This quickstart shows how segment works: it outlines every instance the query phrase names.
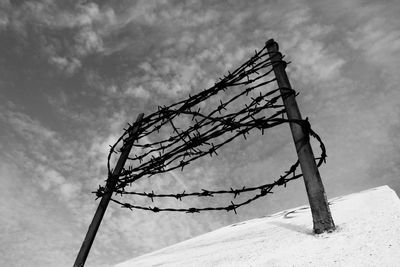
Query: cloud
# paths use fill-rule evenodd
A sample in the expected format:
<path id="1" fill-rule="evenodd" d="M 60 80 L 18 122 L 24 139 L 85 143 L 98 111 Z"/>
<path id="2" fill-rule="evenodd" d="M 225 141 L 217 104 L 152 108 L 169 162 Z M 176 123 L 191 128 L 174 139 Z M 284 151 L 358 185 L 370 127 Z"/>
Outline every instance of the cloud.
<path id="1" fill-rule="evenodd" d="M 17 161 L 17 165 L 2 156 L 0 166 L 0 180 L 2 184 L 3 192 L 0 197 L 0 201 L 3 203 L 0 208 L 0 222 L 2 226 L 2 230 L 0 236 L 3 241 L 0 246 L 0 265 L 5 266 L 66 266 L 71 264 L 74 256 L 74 245 L 77 232 L 73 225 L 76 223 L 72 218 L 68 208 L 62 205 L 56 205 L 57 201 L 53 200 L 49 195 L 37 188 L 34 182 L 26 178 L 33 174 L 28 170 L 26 171 L 21 168 Z M 24 250 L 24 257 L 19 253 Z"/>
<path id="2" fill-rule="evenodd" d="M 148 99 L 150 97 L 150 93 L 141 86 L 139 86 L 135 88 L 129 87 L 127 88 L 124 94 L 128 96 L 132 96 L 138 98 L 144 99 Z"/>
<path id="3" fill-rule="evenodd" d="M 94 31 L 89 27 L 83 27 L 75 37 L 75 53 L 80 56 L 84 56 L 91 53 L 94 53 L 103 51 L 103 42 L 101 37 Z"/>
<path id="4" fill-rule="evenodd" d="M 340 68 L 345 64 L 345 60 L 340 58 L 336 55 L 328 50 L 322 42 L 311 40 L 304 40 L 296 44 L 296 50 L 291 57 L 295 64 L 294 70 L 300 72 L 303 77 L 301 78 L 306 80 L 305 83 L 310 83 L 312 78 L 316 81 L 323 82 L 323 81 L 337 79 L 340 73 Z"/>
<path id="5" fill-rule="evenodd" d="M 56 193 L 62 201 L 69 201 L 76 196 L 80 194 L 82 189 L 80 184 L 76 182 L 70 182 L 58 171 L 49 167 L 40 164 L 36 166 L 35 174 L 41 177 L 39 183 L 43 190 L 49 192 L 51 191 Z"/>
<path id="6" fill-rule="evenodd" d="M 8 131 L 12 130 L 17 132 L 20 135 L 25 138 L 33 144 L 35 144 L 36 138 L 39 136 L 42 141 L 47 140 L 52 140 L 57 141 L 57 134 L 53 131 L 42 126 L 38 121 L 31 118 L 27 115 L 18 111 L 6 110 L 3 108 L 2 116 L 1 114 L 0 118 L 4 121 L 2 122 L 11 126 Z M 7 106 L 10 108 L 13 106 L 9 105 Z"/>
<path id="7" fill-rule="evenodd" d="M 377 16 L 367 21 L 363 24 L 359 26 L 353 31 L 349 32 L 347 38 L 351 46 L 355 49 L 361 50 L 365 55 L 365 57 L 368 61 L 379 64 L 380 67 L 391 65 L 391 68 L 384 68 L 387 69 L 394 69 L 400 66 L 400 60 L 397 56 L 400 52 L 400 30 L 398 30 L 399 23 L 393 25 L 392 21 L 380 16 Z"/>
<path id="8" fill-rule="evenodd" d="M 50 190 L 53 186 L 58 186 L 64 183 L 65 179 L 60 173 L 55 170 L 46 168 L 46 167 L 42 165 L 38 165 L 36 170 L 42 175 L 44 179 L 41 182 L 41 184 L 42 188 L 46 191 Z"/>
<path id="9" fill-rule="evenodd" d="M 1 224 L 5 227 L 13 227 L 11 231 L 0 233 L 2 240 L 8 240 L 13 244 L 0 249 L 8 253 L 0 262 L 16 263 L 11 267 L 32 264 L 39 266 L 67 266 L 72 262 L 79 248 L 81 240 L 93 215 L 95 206 L 94 197 L 90 192 L 94 190 L 97 185 L 104 182 L 104 169 L 106 156 L 108 155 L 108 145 L 116 141 L 116 133 L 120 132 L 121 124 L 127 122 L 120 120 L 121 113 L 108 120 L 111 130 L 103 133 L 87 133 L 80 131 L 80 135 L 87 135 L 78 142 L 67 139 L 65 134 L 50 129 L 39 121 L 34 119 L 18 110 L 17 106 L 9 104 L 1 108 L 0 122 L 7 128 L 0 137 L 2 145 L 7 139 L 7 143 L 0 153 L 0 178 L 5 189 L 8 193 L 2 194 L 1 201 L 6 201 L 11 205 L 4 205 L 0 210 Z M 17 259 L 15 251 L 24 250 L 25 256 Z M 103 266 L 103 260 L 95 261 L 97 266 Z M 98 250 L 95 245 L 91 254 L 96 254 Z M 40 235 L 31 234 L 40 231 Z M 19 192 L 14 197 L 12 192 Z M 106 232 L 109 227 L 102 227 Z M 51 251 L 43 254 L 46 249 Z M 109 215 L 113 212 L 110 208 Z M 27 258 L 31 258 L 30 264 Z M 120 230 L 116 229 L 114 234 Z"/>
<path id="10" fill-rule="evenodd" d="M 79 4 L 62 4 L 61 1 L 45 1 L 28 1 L 24 2 L 19 5 L 5 5 L 6 12 L 0 14 L 0 29 L 7 27 L 21 36 L 25 39 L 28 38 L 29 29 L 33 27 L 40 38 L 43 39 L 42 51 L 43 55 L 48 57 L 49 62 L 56 65 L 60 70 L 64 71 L 69 75 L 73 74 L 78 69 L 82 67 L 82 60 L 85 56 L 96 53 L 101 54 L 104 50 L 104 46 L 103 37 L 107 35 L 108 29 L 116 23 L 116 18 L 113 9 L 107 6 L 100 8 L 97 4 L 93 3 Z M 47 34 L 48 32 L 52 32 L 52 39 Z M 64 41 L 59 42 L 60 38 Z"/>
<path id="11" fill-rule="evenodd" d="M 14 159 L 22 170 L 31 171 L 30 176 L 25 178 L 40 185 L 41 190 L 58 197 L 59 201 L 65 201 L 66 205 L 72 208 L 76 206 L 79 200 L 76 197 L 81 190 L 83 184 L 78 180 L 83 177 L 88 177 L 90 173 L 84 172 L 73 171 L 76 166 L 82 165 L 82 155 L 78 155 L 83 151 L 73 142 L 66 142 L 65 137 L 54 131 L 49 129 L 38 121 L 8 106 L 8 109 L 2 108 L 2 114 L 0 117 L 3 125 L 7 125 L 7 129 L 4 133 L 2 139 L 7 138 L 8 142 L 6 149 L 2 156 L 3 159 Z"/>
<path id="12" fill-rule="evenodd" d="M 0 30 L 4 30 L 10 22 L 8 17 L 7 14 L 6 10 L 9 4 L 7 1 L 4 1 L 0 3 Z"/>
<path id="13" fill-rule="evenodd" d="M 152 60 L 151 64 L 148 62 L 143 62 L 141 66 L 145 73 L 142 77 L 135 77 L 130 80 L 128 84 L 135 85 L 135 84 L 140 85 L 134 89 L 128 88 L 125 93 L 145 96 L 149 94 L 149 92 L 156 92 L 165 96 L 172 98 L 186 94 L 196 87 L 203 76 L 204 72 L 201 68 L 200 63 L 192 59 L 161 57 Z M 140 84 L 141 84 L 146 84 L 146 92 Z"/>
<path id="14" fill-rule="evenodd" d="M 70 75 L 74 74 L 82 65 L 80 61 L 76 58 L 74 58 L 68 59 L 64 57 L 52 57 L 50 60 L 50 62 L 56 66 L 61 70 L 65 72 Z"/>

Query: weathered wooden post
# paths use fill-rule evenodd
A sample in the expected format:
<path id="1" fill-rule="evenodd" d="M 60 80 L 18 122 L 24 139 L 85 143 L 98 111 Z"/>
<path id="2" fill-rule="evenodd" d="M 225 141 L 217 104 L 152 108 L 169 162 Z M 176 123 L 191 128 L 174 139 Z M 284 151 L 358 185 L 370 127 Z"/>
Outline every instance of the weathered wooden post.
<path id="1" fill-rule="evenodd" d="M 316 164 L 311 146 L 309 142 L 309 138 L 300 125 L 292 122 L 290 125 L 291 130 L 302 172 L 313 219 L 314 231 L 316 233 L 321 233 L 327 231 L 331 231 L 335 229 L 335 225 L 331 215 L 322 181 Z M 288 120 L 301 120 L 302 118 L 291 86 L 287 75 L 285 71 L 286 63 L 282 61 L 282 56 L 279 50 L 278 44 L 271 38 L 266 44 L 268 52 L 270 53 L 271 62 L 273 63 L 273 68 L 287 114 Z"/>
<path id="2" fill-rule="evenodd" d="M 105 193 L 102 197 L 89 228 L 81 247 L 73 267 L 83 267 L 84 265 L 91 247 L 106 210 L 114 189 L 118 180 L 117 180 L 125 164 L 130 152 L 134 142 L 137 138 L 137 132 L 139 128 L 144 115 L 143 113 L 139 114 L 135 123 L 129 133 L 128 141 L 125 141 L 124 147 L 119 158 L 111 177 L 107 181 L 105 191 Z"/>

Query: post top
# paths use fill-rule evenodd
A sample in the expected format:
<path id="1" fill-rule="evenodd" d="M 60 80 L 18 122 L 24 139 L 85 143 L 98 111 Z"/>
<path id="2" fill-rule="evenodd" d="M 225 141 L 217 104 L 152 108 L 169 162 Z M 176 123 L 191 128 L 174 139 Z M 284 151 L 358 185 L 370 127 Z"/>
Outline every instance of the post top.
<path id="1" fill-rule="evenodd" d="M 279 50 L 279 46 L 277 42 L 276 43 L 274 39 L 268 39 L 270 40 L 266 41 L 265 46 L 266 44 L 267 48 L 272 48 L 270 47 L 276 46 L 276 50 Z"/>
<path id="2" fill-rule="evenodd" d="M 275 42 L 274 39 L 268 39 L 270 40 L 266 41 L 266 45 L 269 45 Z"/>

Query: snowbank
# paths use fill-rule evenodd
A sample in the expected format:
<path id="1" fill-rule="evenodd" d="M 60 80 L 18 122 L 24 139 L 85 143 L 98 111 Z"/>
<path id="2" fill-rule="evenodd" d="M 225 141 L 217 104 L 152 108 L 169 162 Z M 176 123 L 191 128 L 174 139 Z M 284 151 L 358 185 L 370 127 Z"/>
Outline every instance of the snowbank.
<path id="1" fill-rule="evenodd" d="M 332 215 L 338 231 L 316 235 L 312 234 L 312 219 L 310 209 L 306 206 L 280 212 L 270 216 L 251 220 L 231 225 L 165 248 L 116 265 L 116 267 L 151 266 L 297 266 L 400 266 L 400 200 L 394 191 L 387 186 L 382 186 L 365 191 L 336 198 L 330 200 Z"/>

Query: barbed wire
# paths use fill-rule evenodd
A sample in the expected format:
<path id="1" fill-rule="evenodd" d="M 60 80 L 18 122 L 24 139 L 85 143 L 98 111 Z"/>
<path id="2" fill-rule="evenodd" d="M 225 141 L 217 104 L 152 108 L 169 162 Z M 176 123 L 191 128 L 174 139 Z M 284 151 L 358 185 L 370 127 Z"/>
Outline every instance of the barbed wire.
<path id="1" fill-rule="evenodd" d="M 112 189 L 115 195 L 134 195 L 150 198 L 152 202 L 156 198 L 173 198 L 180 200 L 185 197 L 212 197 L 219 194 L 232 194 L 234 199 L 242 193 L 258 191 L 259 193 L 243 202 L 236 204 L 232 201 L 230 205 L 221 207 L 189 208 L 165 208 L 140 206 L 122 202 L 114 198 L 110 199 L 124 208 L 147 210 L 155 212 L 166 211 L 172 211 L 194 213 L 211 210 L 223 210 L 236 212 L 237 208 L 250 203 L 259 198 L 274 193 L 270 191 L 276 186 L 286 186 L 287 182 L 300 178 L 303 174 L 296 174 L 299 164 L 298 160 L 275 182 L 254 187 L 243 187 L 238 189 L 220 190 L 209 190 L 203 189 L 199 192 L 158 194 L 154 193 L 129 191 L 125 188 L 139 179 L 156 175 L 179 169 L 183 171 L 185 167 L 195 160 L 207 156 L 218 155 L 217 150 L 239 137 L 247 138 L 246 136 L 258 129 L 263 136 L 265 130 L 284 123 L 297 123 L 302 127 L 306 137 L 312 136 L 319 142 L 321 150 L 321 156 L 316 158 L 318 167 L 325 161 L 326 157 L 325 147 L 320 137 L 312 130 L 308 119 L 302 120 L 290 120 L 285 117 L 285 107 L 277 102 L 282 98 L 292 94 L 297 95 L 293 89 L 285 90 L 286 94 L 282 95 L 281 88 L 266 89 L 277 79 L 273 76 L 273 64 L 287 63 L 283 61 L 271 61 L 272 53 L 268 53 L 265 46 L 233 72 L 230 72 L 211 87 L 193 96 L 168 106 L 160 106 L 157 111 L 143 118 L 137 136 L 137 143 L 133 145 L 139 152 L 129 156 L 128 161 L 132 163 L 117 176 L 113 175 L 113 171 L 111 167 L 112 155 L 119 154 L 124 149 L 130 137 L 130 132 L 134 125 L 130 125 L 110 149 L 107 162 L 108 172 L 108 179 L 117 179 L 116 187 Z M 99 197 L 103 196 L 107 191 L 106 187 L 100 186 L 94 193 Z M 163 134 L 168 134 L 169 138 L 163 138 Z M 207 101 L 212 102 L 207 105 L 202 105 Z M 271 114 L 266 113 L 271 110 Z"/>

